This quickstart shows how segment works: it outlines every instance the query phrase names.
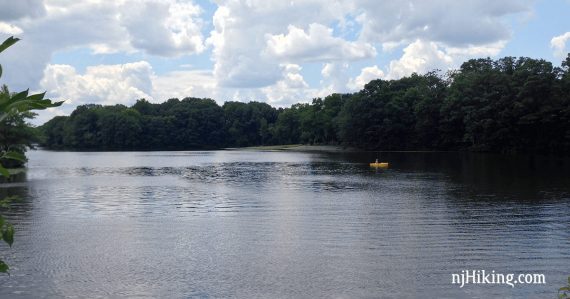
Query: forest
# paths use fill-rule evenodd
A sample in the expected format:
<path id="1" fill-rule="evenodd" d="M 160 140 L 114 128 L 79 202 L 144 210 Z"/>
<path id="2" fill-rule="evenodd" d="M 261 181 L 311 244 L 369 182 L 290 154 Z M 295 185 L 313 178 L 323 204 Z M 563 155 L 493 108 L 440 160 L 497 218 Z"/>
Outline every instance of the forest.
<path id="1" fill-rule="evenodd" d="M 226 102 L 220 107 L 214 100 L 197 98 L 171 99 L 159 104 L 140 99 L 130 107 L 119 105 L 112 106 L 90 105 L 79 106 L 68 116 L 55 117 L 39 128 L 43 136 L 40 144 L 49 149 L 76 150 L 184 150 L 288 144 L 337 144 L 368 150 L 465 150 L 507 153 L 530 153 L 567 155 L 570 151 L 570 53 L 560 67 L 554 67 L 551 62 L 539 59 L 507 57 L 495 60 L 489 58 L 468 60 L 458 69 L 442 75 L 435 71 L 421 75 L 416 74 L 396 80 L 373 80 L 358 92 L 350 94 L 333 94 L 326 97 L 313 99 L 311 103 L 299 103 L 287 108 L 276 108 L 261 102 Z"/>

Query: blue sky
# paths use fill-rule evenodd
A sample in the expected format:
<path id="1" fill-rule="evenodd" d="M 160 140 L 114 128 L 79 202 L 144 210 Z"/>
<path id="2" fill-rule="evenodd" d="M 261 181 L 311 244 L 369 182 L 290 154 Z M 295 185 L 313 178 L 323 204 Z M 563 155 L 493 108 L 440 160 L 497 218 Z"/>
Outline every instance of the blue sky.
<path id="1" fill-rule="evenodd" d="M 355 92 L 372 79 L 395 79 L 415 72 L 422 73 L 435 69 L 447 70 L 456 68 L 467 59 L 481 57 L 526 56 L 546 59 L 558 66 L 570 48 L 570 0 L 536 1 L 527 0 L 479 1 L 426 0 L 392 1 L 359 0 L 347 1 L 306 0 L 302 1 L 239 0 L 217 1 L 135 0 L 108 1 L 32 0 L 19 2 L 0 0 L 0 38 L 13 35 L 22 38 L 21 42 L 0 56 L 6 74 L 0 80 L 14 90 L 29 88 L 39 91 L 46 90 L 51 98 L 67 100 L 64 107 L 43 112 L 35 122 L 41 123 L 56 115 L 68 114 L 78 105 L 89 103 L 130 105 L 140 98 L 161 102 L 172 97 L 210 97 L 221 103 L 230 100 L 247 101 L 254 100 L 267 102 L 275 106 L 285 106 L 338 92 Z"/>

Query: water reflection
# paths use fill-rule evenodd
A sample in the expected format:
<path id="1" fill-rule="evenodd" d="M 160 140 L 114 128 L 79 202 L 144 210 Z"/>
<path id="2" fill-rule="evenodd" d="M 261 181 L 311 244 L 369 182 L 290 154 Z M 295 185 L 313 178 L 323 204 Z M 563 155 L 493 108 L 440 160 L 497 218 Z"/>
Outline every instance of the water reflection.
<path id="1" fill-rule="evenodd" d="M 383 297 L 406 298 L 418 295 L 441 298 L 529 297 L 553 297 L 568 275 L 570 235 L 570 179 L 567 175 L 568 160 L 451 153 L 382 153 L 382 159 L 390 161 L 391 169 L 378 171 L 367 166 L 377 153 L 335 154 L 223 151 L 197 152 L 74 153 L 31 151 L 27 180 L 1 186 L 0 193 L 19 193 L 24 200 L 7 213 L 17 226 L 18 238 L 8 260 L 14 265 L 12 277 L 0 277 L 0 287 L 14 297 L 121 297 Z M 468 269 L 486 269 L 504 273 L 537 272 L 546 274 L 548 285 L 512 288 L 503 286 L 459 288 L 450 284 L 450 275 Z"/>

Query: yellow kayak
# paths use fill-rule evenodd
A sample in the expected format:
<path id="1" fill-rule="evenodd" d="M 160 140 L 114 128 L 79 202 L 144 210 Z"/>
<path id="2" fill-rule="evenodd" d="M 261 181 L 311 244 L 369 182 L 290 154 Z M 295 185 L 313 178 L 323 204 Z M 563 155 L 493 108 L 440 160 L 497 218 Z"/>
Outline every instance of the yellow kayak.
<path id="1" fill-rule="evenodd" d="M 381 168 L 387 168 L 389 167 L 389 163 L 387 162 L 372 162 L 374 163 L 370 163 L 370 167 Z"/>

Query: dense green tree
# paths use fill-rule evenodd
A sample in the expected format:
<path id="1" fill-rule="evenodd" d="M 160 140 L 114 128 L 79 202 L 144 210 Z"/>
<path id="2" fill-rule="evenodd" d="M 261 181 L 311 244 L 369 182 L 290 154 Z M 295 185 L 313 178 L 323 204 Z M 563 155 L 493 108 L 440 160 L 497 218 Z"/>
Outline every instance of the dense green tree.
<path id="1" fill-rule="evenodd" d="M 275 123 L 277 116 L 277 110 L 266 103 L 254 102 L 245 103 L 241 102 L 226 102 L 223 106 L 225 121 L 225 126 L 227 133 L 227 144 L 233 146 L 251 146 L 267 144 L 271 143 L 272 135 L 269 129 L 269 124 Z"/>
<path id="2" fill-rule="evenodd" d="M 44 136 L 45 140 L 43 140 L 43 144 L 48 144 L 51 148 L 56 149 L 62 149 L 66 147 L 66 144 L 64 139 L 64 135 L 66 123 L 69 118 L 68 116 L 57 116 L 46 122 L 42 127 L 42 132 Z"/>
<path id="3" fill-rule="evenodd" d="M 304 143 L 317 144 L 336 144 L 340 141 L 338 134 L 338 117 L 345 102 L 351 95 L 346 94 L 332 94 L 323 99 L 319 98 L 314 98 L 311 104 L 300 104 L 295 108 L 299 119 L 299 124 L 301 132 L 300 141 Z"/>
<path id="4" fill-rule="evenodd" d="M 66 123 L 64 142 L 70 146 L 70 147 L 82 150 L 91 149 L 96 149 L 100 148 L 102 144 L 99 133 L 99 125 L 103 125 L 98 121 L 99 117 L 96 111 L 102 107 L 99 105 L 91 105 L 82 105 L 77 107 L 71 114 L 69 119 Z"/>
<path id="5" fill-rule="evenodd" d="M 287 108 L 276 109 L 265 103 L 253 102 L 226 102 L 221 108 L 211 99 L 186 98 L 182 100 L 172 99 L 156 105 L 141 98 L 132 107 L 87 105 L 78 107 L 69 117 L 53 119 L 44 126 L 46 145 L 53 148 L 88 149 L 192 149 L 302 143 L 311 144 L 340 144 L 374 150 L 470 150 L 500 152 L 552 153 L 565 154 L 570 151 L 570 92 L 570 56 L 558 68 L 549 62 L 538 59 L 506 57 L 498 60 L 488 58 L 467 60 L 458 70 L 448 72 L 444 78 L 436 71 L 421 75 L 415 74 L 396 80 L 372 80 L 360 91 L 353 94 L 333 94 L 323 98 L 314 98 L 311 103 L 299 103 Z"/>
<path id="6" fill-rule="evenodd" d="M 157 115 L 158 110 L 157 108 L 158 104 L 153 104 L 149 102 L 145 99 L 141 99 L 136 101 L 132 108 L 136 110 L 142 115 Z"/>
<path id="7" fill-rule="evenodd" d="M 118 106 L 116 110 L 104 111 L 106 110 L 100 108 L 97 126 L 99 128 L 98 133 L 99 147 L 107 149 L 135 149 L 139 148 L 139 137 L 142 131 L 141 124 L 141 115 L 137 110 L 123 106 Z"/>
<path id="8" fill-rule="evenodd" d="M 444 81 L 433 72 L 422 76 L 416 74 L 399 80 L 375 80 L 365 85 L 364 89 L 346 102 L 337 119 L 341 139 L 346 143 L 363 148 L 388 150 L 395 149 L 435 149 L 439 144 L 439 110 L 445 94 L 446 86 Z"/>
<path id="9" fill-rule="evenodd" d="M 280 111 L 275 124 L 272 129 L 272 133 L 277 144 L 298 144 L 300 141 L 301 132 L 300 125 L 299 109 L 300 111 L 302 104 L 294 104 L 291 108 L 287 108 Z"/>
<path id="10" fill-rule="evenodd" d="M 453 76 L 443 110 L 447 123 L 453 125 L 455 129 L 446 127 L 446 133 L 452 130 L 451 138 L 471 149 L 501 152 L 551 152 L 558 151 L 556 139 L 561 138 L 557 128 L 560 118 L 559 114 L 562 109 L 561 96 L 555 93 L 557 72 L 550 62 L 536 59 L 507 57 L 496 61 L 487 58 L 467 61 Z"/>

